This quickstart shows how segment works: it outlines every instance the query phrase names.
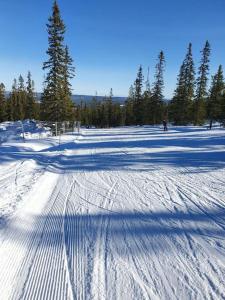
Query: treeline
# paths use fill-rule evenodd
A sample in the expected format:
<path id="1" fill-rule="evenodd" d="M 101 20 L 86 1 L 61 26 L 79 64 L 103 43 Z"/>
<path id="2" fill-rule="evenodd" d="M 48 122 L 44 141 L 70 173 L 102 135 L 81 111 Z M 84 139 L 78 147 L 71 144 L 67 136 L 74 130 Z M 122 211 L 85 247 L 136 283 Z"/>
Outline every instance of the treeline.
<path id="1" fill-rule="evenodd" d="M 79 119 L 83 125 L 88 126 L 92 126 L 104 128 L 105 127 L 111 127 L 120 126 L 125 124 L 125 111 L 123 106 L 118 103 L 113 102 L 113 92 L 111 88 L 109 96 L 105 96 L 103 100 L 99 101 L 98 102 L 97 97 L 93 97 L 93 98 L 90 104 L 83 102 L 76 106 L 76 113 L 77 119 Z"/>
<path id="2" fill-rule="evenodd" d="M 31 78 L 31 74 L 32 73 L 28 72 L 26 84 L 24 78 L 20 75 L 17 81 L 15 78 L 14 80 L 11 93 L 6 97 L 5 87 L 3 83 L 0 84 L 0 122 L 7 121 L 12 121 L 28 119 L 38 119 L 40 112 L 40 106 L 36 98 L 36 94 L 34 90 L 34 82 Z"/>
<path id="3" fill-rule="evenodd" d="M 147 80 L 144 80 L 142 65 L 139 68 L 136 79 L 130 88 L 128 98 L 124 105 L 113 103 L 112 96 L 106 97 L 104 101 L 98 103 L 95 98 L 90 105 L 83 104 L 78 108 L 80 117 L 84 125 L 93 125 L 99 127 L 108 127 L 122 125 L 150 125 L 161 124 L 163 119 L 176 125 L 188 125 L 186 124 L 203 125 L 206 121 L 211 123 L 216 121 L 224 123 L 225 119 L 225 86 L 222 66 L 220 65 L 216 74 L 212 76 L 210 88 L 208 88 L 209 76 L 209 67 L 211 48 L 207 40 L 201 53 L 202 57 L 196 73 L 192 52 L 192 43 L 189 44 L 184 60 L 181 65 L 177 80 L 177 84 L 173 97 L 170 101 L 166 101 L 163 94 L 164 88 L 164 83 L 165 59 L 163 51 L 160 52 L 155 69 L 155 80 L 151 87 L 149 80 L 149 70 Z"/>
<path id="4" fill-rule="evenodd" d="M 222 66 L 220 65 L 217 72 L 211 79 L 211 85 L 208 89 L 210 55 L 211 51 L 209 42 L 207 41 L 202 51 L 200 64 L 196 70 L 192 52 L 192 44 L 188 45 L 187 52 L 180 68 L 173 97 L 170 101 L 166 101 L 164 95 L 164 82 L 165 60 L 163 51 L 159 52 L 157 63 L 155 67 L 154 81 L 151 86 L 149 79 L 149 72 L 145 81 L 142 65 L 139 67 L 136 79 L 130 88 L 128 97 L 124 104 L 114 103 L 112 89 L 109 95 L 105 97 L 103 101 L 98 101 L 95 96 L 90 104 L 83 102 L 76 105 L 72 102 L 71 80 L 75 75 L 75 70 L 68 46 L 63 42 L 66 28 L 61 17 L 59 8 L 55 0 L 47 26 L 48 38 L 48 47 L 47 51 L 48 59 L 43 65 L 43 69 L 46 73 L 42 97 L 39 102 L 36 96 L 30 72 L 28 72 L 26 83 L 21 75 L 13 84 L 11 93 L 6 97 L 4 84 L 0 84 L 0 122 L 8 120 L 39 119 L 49 121 L 80 120 L 84 126 L 109 127 L 124 125 L 151 125 L 160 124 L 164 120 L 171 122 L 176 125 L 185 125 L 189 124 L 202 125 L 206 122 L 220 121 L 224 123 L 225 117 L 225 86 Z"/>
<path id="5" fill-rule="evenodd" d="M 113 102 L 113 97 L 112 90 L 110 91 L 110 95 L 102 101 L 97 101 L 95 97 L 89 105 L 81 103 L 77 108 L 78 114 L 83 125 L 101 127 L 109 127 L 127 125 L 160 124 L 167 109 L 166 103 L 163 100 L 163 96 L 164 82 L 163 75 L 165 67 L 165 60 L 163 51 L 161 51 L 158 57 L 158 61 L 155 68 L 155 81 L 152 90 L 150 88 L 149 78 L 145 83 L 144 79 L 142 66 L 140 66 L 137 75 L 137 77 L 133 85 L 131 86 L 127 100 L 124 104 L 121 104 Z"/>
<path id="6" fill-rule="evenodd" d="M 206 121 L 211 122 L 217 121 L 220 122 L 224 122 L 225 118 L 225 88 L 222 65 L 220 65 L 216 74 L 212 76 L 210 88 L 208 90 L 210 53 L 211 51 L 209 42 L 207 41 L 204 48 L 201 52 L 202 54 L 201 62 L 196 75 L 194 63 L 192 55 L 192 45 L 190 44 L 185 58 L 181 66 L 177 81 L 177 87 L 174 93 L 174 96 L 168 106 L 168 112 L 169 118 L 175 125 L 185 125 L 191 123 L 195 125 L 203 125 Z"/>

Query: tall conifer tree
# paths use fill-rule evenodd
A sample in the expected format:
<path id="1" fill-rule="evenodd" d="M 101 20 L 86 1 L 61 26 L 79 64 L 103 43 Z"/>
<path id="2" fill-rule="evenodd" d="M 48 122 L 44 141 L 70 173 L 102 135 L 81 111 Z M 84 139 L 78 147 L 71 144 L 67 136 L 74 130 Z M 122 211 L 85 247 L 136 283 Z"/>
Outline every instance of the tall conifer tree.
<path id="1" fill-rule="evenodd" d="M 177 125 L 185 125 L 191 121 L 191 111 L 193 102 L 195 81 L 195 75 L 194 64 L 192 54 L 192 44 L 190 43 L 188 47 L 188 51 L 184 60 L 181 66 L 177 82 L 177 87 L 175 91 L 174 96 L 171 102 L 169 109 L 170 119 Z"/>
<path id="2" fill-rule="evenodd" d="M 220 65 L 217 72 L 213 77 L 212 75 L 212 81 L 210 90 L 210 94 L 208 99 L 207 108 L 207 114 L 208 118 L 212 121 L 220 121 L 224 119 L 223 112 L 223 105 L 224 85 L 224 79 L 222 65 Z"/>
<path id="3" fill-rule="evenodd" d="M 38 117 L 37 112 L 36 104 L 35 100 L 34 87 L 34 82 L 31 77 L 31 72 L 29 71 L 27 76 L 26 89 L 27 94 L 26 109 L 26 118 L 29 119 L 33 119 Z"/>
<path id="4" fill-rule="evenodd" d="M 133 125 L 135 123 L 134 116 L 134 104 L 135 94 L 133 85 L 131 85 L 129 90 L 128 97 L 125 103 L 125 124 L 129 126 L 129 125 Z"/>
<path id="5" fill-rule="evenodd" d="M 7 110 L 6 106 L 5 91 L 5 87 L 3 83 L 0 83 L 0 122 L 6 121 L 7 119 Z"/>
<path id="6" fill-rule="evenodd" d="M 163 97 L 164 81 L 163 75 L 165 68 L 165 59 L 163 51 L 161 51 L 158 57 L 158 62 L 156 65 L 155 81 L 153 87 L 152 91 L 151 104 L 150 103 L 151 109 L 151 124 L 158 124 L 162 122 L 163 114 L 163 108 L 164 110 L 163 103 L 164 105 L 163 101 L 164 95 Z"/>
<path id="7" fill-rule="evenodd" d="M 134 103 L 133 108 L 135 121 L 136 125 L 142 125 L 143 123 L 143 90 L 142 92 L 143 87 L 143 83 L 144 79 L 143 73 L 142 66 L 140 66 L 137 75 L 137 77 L 134 84 Z"/>
<path id="8" fill-rule="evenodd" d="M 48 38 L 49 46 L 47 52 L 49 60 L 43 63 L 43 69 L 48 71 L 45 82 L 45 86 L 42 99 L 42 106 L 41 104 L 43 118 L 52 121 L 60 121 L 65 120 L 68 116 L 68 111 L 70 111 L 72 106 L 72 102 L 70 98 L 70 89 L 69 80 L 72 74 L 71 69 L 72 61 L 69 55 L 68 48 L 64 46 L 64 42 L 65 26 L 61 18 L 60 11 L 56 1 L 55 0 L 53 7 L 53 11 L 52 15 L 49 19 L 49 23 L 47 24 Z"/>
<path id="9" fill-rule="evenodd" d="M 204 123 L 206 116 L 206 107 L 207 89 L 208 75 L 209 71 L 210 51 L 211 53 L 210 45 L 208 41 L 207 40 L 204 48 L 201 53 L 202 53 L 202 57 L 201 62 L 198 73 L 196 94 L 195 98 L 194 109 L 194 124 L 197 125 L 201 125 Z"/>

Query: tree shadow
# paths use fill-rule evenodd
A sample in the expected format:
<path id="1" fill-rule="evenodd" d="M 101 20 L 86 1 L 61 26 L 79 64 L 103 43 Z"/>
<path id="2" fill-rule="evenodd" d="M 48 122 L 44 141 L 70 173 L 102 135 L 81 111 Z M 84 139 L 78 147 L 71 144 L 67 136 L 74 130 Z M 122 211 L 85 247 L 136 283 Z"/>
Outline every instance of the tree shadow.
<path id="1" fill-rule="evenodd" d="M 51 146 L 40 151 L 34 151 L 25 147 L 10 146 L 4 145 L 0 147 L 0 158 L 2 163 L 17 160 L 27 160 L 31 159 L 35 160 L 38 165 L 47 168 L 49 171 L 58 173 L 65 172 L 81 171 L 116 170 L 145 171 L 150 171 L 162 166 L 167 166 L 179 168 L 191 168 L 193 172 L 205 172 L 213 170 L 217 170 L 225 167 L 225 138 L 223 130 L 220 134 L 205 136 L 196 136 L 191 130 L 188 136 L 179 137 L 166 135 L 156 138 L 150 134 L 144 139 L 140 136 L 140 140 L 134 139 L 112 140 L 115 138 L 111 132 L 111 140 L 91 140 L 89 135 L 83 136 L 82 140 L 65 142 L 61 145 Z M 96 138 L 98 138 L 99 133 L 97 131 Z M 116 131 L 115 136 L 119 134 Z"/>
<path id="2" fill-rule="evenodd" d="M 204 239 L 212 239 L 218 241 L 218 249 L 225 251 L 225 208 L 220 209 L 201 212 L 153 212 L 145 213 L 124 211 L 118 212 L 109 211 L 96 214 L 73 214 L 68 212 L 64 215 L 51 213 L 43 216 L 36 216 L 36 226 L 37 230 L 25 230 L 24 226 L 14 228 L 11 224 L 8 227 L 13 234 L 13 243 L 21 243 L 27 238 L 31 241 L 44 239 L 44 247 L 49 248 L 59 247 L 64 241 L 68 248 L 73 247 L 82 252 L 84 244 L 87 246 L 99 241 L 103 243 L 106 238 L 106 234 L 108 240 L 115 244 L 121 255 L 126 255 L 127 251 L 125 245 L 128 242 L 133 254 L 138 255 L 143 251 L 149 252 L 153 245 L 157 246 L 159 251 L 165 251 L 170 250 L 162 243 L 168 239 L 172 239 L 177 236 L 190 237 L 198 236 Z M 145 249 L 142 249 L 144 240 Z"/>

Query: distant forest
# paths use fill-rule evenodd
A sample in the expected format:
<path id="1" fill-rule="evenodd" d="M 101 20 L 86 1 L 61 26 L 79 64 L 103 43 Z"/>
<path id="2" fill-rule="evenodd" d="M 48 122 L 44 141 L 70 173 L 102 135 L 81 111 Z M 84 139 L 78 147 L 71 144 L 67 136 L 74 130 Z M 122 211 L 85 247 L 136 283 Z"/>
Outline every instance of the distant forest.
<path id="1" fill-rule="evenodd" d="M 126 101 L 122 104 L 114 100 L 112 88 L 108 95 L 99 100 L 96 96 L 87 103 L 83 101 L 75 104 L 72 100 L 71 80 L 75 75 L 75 68 L 69 52 L 69 48 L 64 42 L 64 37 L 66 30 L 57 2 L 55 0 L 52 10 L 52 14 L 48 20 L 47 28 L 49 45 L 47 50 L 48 60 L 43 63 L 43 69 L 46 73 L 43 92 L 40 101 L 35 92 L 35 86 L 30 72 L 28 72 L 26 80 L 20 75 L 18 79 L 14 79 L 11 92 L 6 96 L 4 83 L 0 83 L 0 122 L 33 119 L 51 121 L 79 120 L 84 126 L 107 127 L 126 125 L 150 125 L 161 124 L 163 119 L 176 125 L 185 125 L 189 124 L 202 125 L 208 122 L 213 122 L 217 121 L 224 124 L 225 118 L 225 86 L 222 66 L 220 65 L 216 74 L 209 79 L 209 68 L 211 49 L 209 42 L 206 42 L 201 52 L 201 60 L 197 69 L 193 60 L 191 42 L 188 46 L 186 54 L 180 68 L 173 97 L 170 101 L 165 101 L 164 94 L 164 82 L 165 60 L 164 52 L 160 51 L 155 69 L 154 83 L 150 85 L 149 78 L 144 79 L 142 66 L 139 67 L 135 81 L 131 86 Z"/>

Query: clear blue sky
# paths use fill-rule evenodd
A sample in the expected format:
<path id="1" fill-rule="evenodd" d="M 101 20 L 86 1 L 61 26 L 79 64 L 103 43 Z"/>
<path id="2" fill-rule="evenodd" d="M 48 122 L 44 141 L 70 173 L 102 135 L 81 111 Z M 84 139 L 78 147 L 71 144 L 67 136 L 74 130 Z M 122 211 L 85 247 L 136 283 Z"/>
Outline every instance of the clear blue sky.
<path id="1" fill-rule="evenodd" d="M 129 87 L 135 78 L 139 64 L 143 64 L 145 74 L 149 65 L 151 74 L 150 78 L 152 83 L 156 57 L 161 49 L 165 51 L 166 60 L 165 87 L 165 97 L 171 97 L 175 86 L 178 70 L 186 52 L 187 44 L 192 41 L 194 57 L 197 66 L 200 59 L 200 52 L 206 40 L 210 41 L 212 47 L 211 72 L 215 72 L 219 64 L 225 65 L 225 0 L 141 0 L 137 1 L 129 0 L 116 0 L 112 1 L 102 0 L 58 0 L 62 17 L 67 27 L 66 40 L 75 63 L 77 75 L 72 82 L 75 94 L 94 94 L 97 90 L 99 95 L 106 95 L 112 86 L 115 95 L 127 96 Z M 0 81 L 5 83 L 7 89 L 11 88 L 13 78 L 18 77 L 20 73 L 25 76 L 28 70 L 31 71 L 36 84 L 37 91 L 41 91 L 43 79 L 42 63 L 46 58 L 45 52 L 47 48 L 47 34 L 45 25 L 50 14 L 53 1 L 47 0 L 0 0 L 0 25 L 1 31 L 0 54 Z"/>

